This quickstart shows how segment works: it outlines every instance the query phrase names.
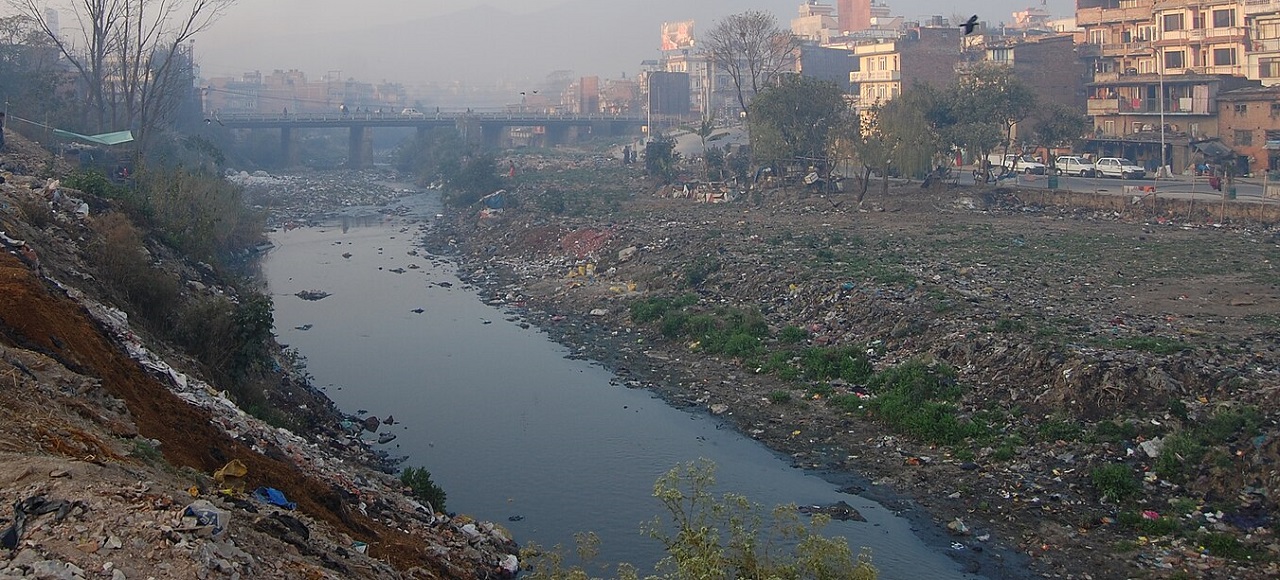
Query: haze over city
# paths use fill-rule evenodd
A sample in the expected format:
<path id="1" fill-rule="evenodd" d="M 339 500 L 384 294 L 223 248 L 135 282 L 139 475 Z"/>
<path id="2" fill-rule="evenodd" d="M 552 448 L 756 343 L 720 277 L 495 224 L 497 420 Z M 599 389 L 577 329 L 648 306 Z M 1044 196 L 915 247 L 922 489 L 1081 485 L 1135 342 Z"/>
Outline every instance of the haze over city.
<path id="1" fill-rule="evenodd" d="M 725 16 L 751 9 L 770 11 L 784 28 L 797 12 L 800 0 L 654 0 L 646 2 L 571 0 L 437 0 L 427 3 L 399 0 L 369 0 L 355 4 L 337 0 L 277 0 L 270 2 L 237 2 L 214 26 L 196 38 L 197 55 L 204 76 L 235 76 L 253 70 L 298 69 L 313 77 L 332 74 L 369 81 L 388 80 L 413 85 L 461 80 L 473 83 L 537 83 L 557 69 L 610 78 L 634 75 L 643 60 L 657 58 L 660 27 L 664 21 L 696 20 L 695 35 Z M 1063 0 L 995 0 L 986 2 L 943 0 L 891 0 L 887 2 L 893 13 L 915 21 L 934 15 L 947 16 L 976 13 L 993 25 L 1010 20 L 1012 12 L 1036 5 L 1064 17 L 1074 13 L 1074 1 Z"/>

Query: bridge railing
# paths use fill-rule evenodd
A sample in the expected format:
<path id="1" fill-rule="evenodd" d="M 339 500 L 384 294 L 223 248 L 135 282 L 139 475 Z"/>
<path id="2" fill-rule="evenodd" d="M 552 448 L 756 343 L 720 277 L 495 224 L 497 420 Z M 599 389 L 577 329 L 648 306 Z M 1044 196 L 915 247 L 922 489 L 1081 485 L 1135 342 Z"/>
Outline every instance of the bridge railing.
<path id="1" fill-rule="evenodd" d="M 480 121 L 545 121 L 549 122 L 580 121 L 643 121 L 643 115 L 609 114 L 598 113 L 578 114 L 522 113 L 494 112 L 454 112 L 405 114 L 392 112 L 317 113 L 313 112 L 285 113 L 240 112 L 231 113 L 210 112 L 206 114 L 206 118 L 229 122 L 243 123 L 248 122 L 273 123 L 302 122 L 327 122 L 339 124 L 355 121 L 384 121 L 457 120 L 462 119 Z"/>

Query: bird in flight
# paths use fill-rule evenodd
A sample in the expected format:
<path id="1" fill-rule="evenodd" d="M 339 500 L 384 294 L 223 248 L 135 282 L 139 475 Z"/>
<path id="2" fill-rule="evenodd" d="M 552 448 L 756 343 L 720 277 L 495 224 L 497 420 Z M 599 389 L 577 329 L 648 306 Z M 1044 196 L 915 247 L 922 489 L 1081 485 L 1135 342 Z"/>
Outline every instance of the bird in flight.
<path id="1" fill-rule="evenodd" d="M 978 15 L 973 15 L 964 23 L 960 27 L 964 29 L 964 34 L 967 35 L 972 34 L 974 30 L 978 24 Z"/>

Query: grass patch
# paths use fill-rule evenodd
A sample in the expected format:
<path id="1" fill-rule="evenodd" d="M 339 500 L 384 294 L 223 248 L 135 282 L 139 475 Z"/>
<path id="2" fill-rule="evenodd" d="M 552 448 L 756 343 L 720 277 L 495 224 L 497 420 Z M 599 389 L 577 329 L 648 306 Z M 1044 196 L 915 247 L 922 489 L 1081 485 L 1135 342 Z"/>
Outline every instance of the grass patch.
<path id="1" fill-rule="evenodd" d="M 774 404 L 785 404 L 791 402 L 792 396 L 790 392 L 785 390 L 773 390 L 768 397 L 770 402 Z"/>
<path id="2" fill-rule="evenodd" d="M 1201 543 L 1205 551 L 1214 556 L 1239 561 L 1246 561 L 1254 559 L 1257 555 L 1253 551 L 1242 545 L 1235 536 L 1225 533 L 1209 533 L 1202 537 Z"/>
<path id="3" fill-rule="evenodd" d="M 1091 482 L 1098 493 L 1105 500 L 1117 503 L 1122 503 L 1135 496 L 1142 490 L 1132 468 L 1125 464 L 1115 463 L 1095 468 L 1090 475 Z"/>
<path id="4" fill-rule="evenodd" d="M 778 340 L 784 344 L 798 344 L 807 340 L 809 333 L 805 329 L 795 326 L 786 326 L 779 331 Z"/>
<path id="5" fill-rule="evenodd" d="M 1080 438 L 1084 431 L 1083 427 L 1078 423 L 1067 418 L 1055 416 L 1048 419 L 1041 423 L 1038 429 L 1038 433 L 1042 440 L 1047 441 L 1074 441 Z"/>
<path id="6" fill-rule="evenodd" d="M 986 425 L 958 417 L 954 403 L 963 392 L 956 381 L 954 371 L 947 366 L 914 360 L 873 375 L 867 383 L 876 396 L 866 402 L 854 395 L 835 398 L 835 403 L 847 411 L 856 411 L 859 406 L 865 406 L 875 417 L 895 430 L 926 442 L 938 444 L 955 444 L 969 438 L 983 436 L 988 432 Z"/>
<path id="7" fill-rule="evenodd" d="M 1190 344 L 1177 340 L 1163 337 L 1149 336 L 1140 336 L 1138 337 L 1124 337 L 1103 341 L 1104 346 L 1121 349 L 1142 351 L 1165 355 L 1173 354 L 1191 349 Z"/>

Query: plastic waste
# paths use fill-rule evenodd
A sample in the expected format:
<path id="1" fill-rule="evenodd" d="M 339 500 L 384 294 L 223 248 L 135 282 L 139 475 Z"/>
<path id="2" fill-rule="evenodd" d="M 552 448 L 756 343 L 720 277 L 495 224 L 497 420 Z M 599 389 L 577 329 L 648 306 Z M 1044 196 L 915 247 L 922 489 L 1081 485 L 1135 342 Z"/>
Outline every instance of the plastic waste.
<path id="1" fill-rule="evenodd" d="M 296 509 L 296 503 L 288 501 L 286 495 L 281 491 L 277 489 L 269 487 L 260 487 L 253 491 L 253 497 L 259 501 L 292 510 Z"/>
<path id="2" fill-rule="evenodd" d="M 187 506 L 183 512 L 183 522 L 189 527 L 200 527 L 210 529 L 212 536 L 219 536 L 225 532 L 230 520 L 230 513 L 217 507 L 207 500 L 196 500 Z"/>

